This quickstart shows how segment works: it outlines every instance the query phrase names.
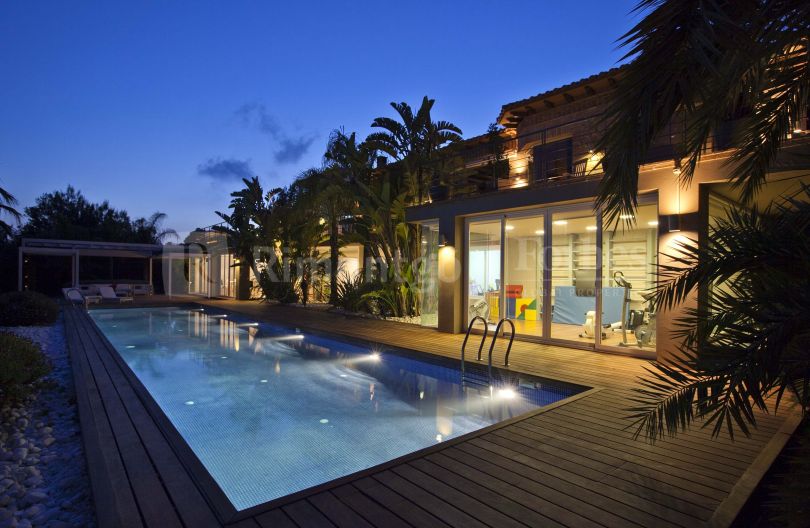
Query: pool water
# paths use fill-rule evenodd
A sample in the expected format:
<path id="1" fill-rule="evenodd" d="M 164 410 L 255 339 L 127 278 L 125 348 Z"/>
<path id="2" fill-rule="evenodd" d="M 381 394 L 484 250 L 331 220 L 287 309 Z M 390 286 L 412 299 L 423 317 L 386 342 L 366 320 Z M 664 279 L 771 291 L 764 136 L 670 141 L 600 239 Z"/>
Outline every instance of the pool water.
<path id="1" fill-rule="evenodd" d="M 89 313 L 238 511 L 344 476 L 531 411 L 580 391 L 584 388 L 535 378 L 514 378 L 491 387 L 461 382 L 461 372 L 450 363 L 418 358 L 414 356 L 266 324 L 251 323 L 249 319 L 208 309 L 152 308 L 94 309 Z"/>

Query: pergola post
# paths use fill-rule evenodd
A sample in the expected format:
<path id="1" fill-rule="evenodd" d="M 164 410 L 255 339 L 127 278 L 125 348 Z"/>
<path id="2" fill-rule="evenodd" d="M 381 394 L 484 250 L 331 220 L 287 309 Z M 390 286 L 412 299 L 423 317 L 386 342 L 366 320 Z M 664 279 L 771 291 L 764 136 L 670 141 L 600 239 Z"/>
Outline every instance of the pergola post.
<path id="1" fill-rule="evenodd" d="M 80 281 L 79 276 L 80 278 L 80 255 L 78 250 L 75 250 L 73 257 L 73 286 L 74 288 L 79 286 Z"/>
<path id="2" fill-rule="evenodd" d="M 167 272 L 168 278 L 168 287 L 167 292 L 169 297 L 171 298 L 172 294 L 172 274 L 173 276 L 172 269 L 172 259 L 171 254 L 169 254 L 168 259 L 168 269 L 167 267 L 168 273 Z"/>
<path id="3" fill-rule="evenodd" d="M 23 273 L 24 259 L 23 248 L 19 246 L 18 251 L 18 291 L 23 291 Z"/>
<path id="4" fill-rule="evenodd" d="M 150 257 L 148 257 L 148 274 L 149 290 L 150 292 L 154 292 L 153 283 L 153 259 L 150 255 Z"/>

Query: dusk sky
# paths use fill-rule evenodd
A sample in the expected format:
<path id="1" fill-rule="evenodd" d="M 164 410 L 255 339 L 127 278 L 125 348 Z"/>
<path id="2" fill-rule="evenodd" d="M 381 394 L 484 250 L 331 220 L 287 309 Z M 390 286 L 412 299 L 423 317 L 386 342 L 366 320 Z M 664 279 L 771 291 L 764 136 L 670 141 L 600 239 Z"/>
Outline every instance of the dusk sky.
<path id="1" fill-rule="evenodd" d="M 166 224 L 182 233 L 219 221 L 213 210 L 224 210 L 242 175 L 256 174 L 268 188 L 287 184 L 305 168 L 319 165 L 330 130 L 341 127 L 365 137 L 375 116 L 392 115 L 390 101 L 405 101 L 416 107 L 424 94 L 436 99 L 433 118 L 454 121 L 468 137 L 483 133 L 502 105 L 616 66 L 622 54 L 615 42 L 638 18 L 630 12 L 636 1 L 534 1 L 332 2 L 2 2 L 0 12 L 0 185 L 18 197 L 21 208 L 31 204 L 38 195 L 73 185 L 94 201 L 106 200 L 136 217 L 162 211 L 169 215 Z"/>

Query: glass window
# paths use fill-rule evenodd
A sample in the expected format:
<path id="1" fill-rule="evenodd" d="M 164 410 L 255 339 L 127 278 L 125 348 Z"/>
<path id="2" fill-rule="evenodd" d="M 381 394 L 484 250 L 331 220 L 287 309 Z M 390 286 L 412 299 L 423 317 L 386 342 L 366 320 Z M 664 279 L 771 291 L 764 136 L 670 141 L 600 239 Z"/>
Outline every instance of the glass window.
<path id="1" fill-rule="evenodd" d="M 489 322 L 497 323 L 501 316 L 501 220 L 489 220 L 469 223 L 468 270 L 467 298 L 468 302 L 468 321 L 478 314 Z"/>
<path id="2" fill-rule="evenodd" d="M 596 293 L 595 289 L 596 271 L 596 237 L 597 221 L 589 205 L 587 209 L 554 213 L 552 219 L 551 262 L 551 297 L 552 309 L 551 338 L 594 344 L 597 330 L 596 325 Z"/>
<path id="3" fill-rule="evenodd" d="M 544 215 L 523 217 L 507 218 L 505 227 L 504 294 L 505 316 L 513 320 L 518 334 L 537 336 L 543 336 L 542 312 L 543 296 L 543 283 L 544 223 Z"/>
<path id="4" fill-rule="evenodd" d="M 420 277 L 420 286 L 421 298 L 420 309 L 421 325 L 435 328 L 438 324 L 438 289 L 439 285 L 438 274 L 438 244 L 439 240 L 438 223 L 422 224 L 421 255 Z"/>
<path id="5" fill-rule="evenodd" d="M 639 206 L 634 219 L 624 217 L 612 225 L 603 226 L 602 320 L 604 328 L 603 345 L 639 349 L 656 350 L 656 320 L 655 313 L 649 300 L 654 287 L 657 261 L 658 215 L 657 204 Z M 628 220 L 634 221 L 630 227 L 624 223 Z"/>

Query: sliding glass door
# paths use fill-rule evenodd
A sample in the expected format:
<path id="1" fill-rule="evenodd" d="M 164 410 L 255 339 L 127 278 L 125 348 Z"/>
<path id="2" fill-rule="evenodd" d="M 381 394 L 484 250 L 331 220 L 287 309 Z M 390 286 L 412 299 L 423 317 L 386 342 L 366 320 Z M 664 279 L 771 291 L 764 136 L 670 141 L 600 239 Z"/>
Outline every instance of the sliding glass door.
<path id="1" fill-rule="evenodd" d="M 657 259 L 657 205 L 651 197 L 641 201 L 634 223 L 604 226 L 591 204 L 569 205 L 468 219 L 466 226 L 466 256 L 465 295 L 467 323 L 478 314 L 494 325 L 504 317 L 514 321 L 517 335 L 549 342 L 564 342 L 587 348 L 619 347 L 655 351 L 655 315 L 647 299 L 654 282 Z"/>
<path id="2" fill-rule="evenodd" d="M 596 315 L 597 235 L 597 220 L 591 207 L 552 213 L 551 230 L 551 309 L 552 317 L 550 331 L 551 338 L 592 344 L 596 342 L 598 328 Z"/>
<path id="3" fill-rule="evenodd" d="M 502 312 L 501 291 L 502 219 L 470 222 L 468 227 L 467 278 L 467 310 L 468 322 L 476 316 L 480 316 L 489 322 L 496 323 L 503 317 Z"/>
<path id="4" fill-rule="evenodd" d="M 517 334 L 539 337 L 544 336 L 543 327 L 544 264 L 545 216 L 541 215 L 507 216 L 505 220 L 504 264 L 504 316 L 513 320 Z"/>

